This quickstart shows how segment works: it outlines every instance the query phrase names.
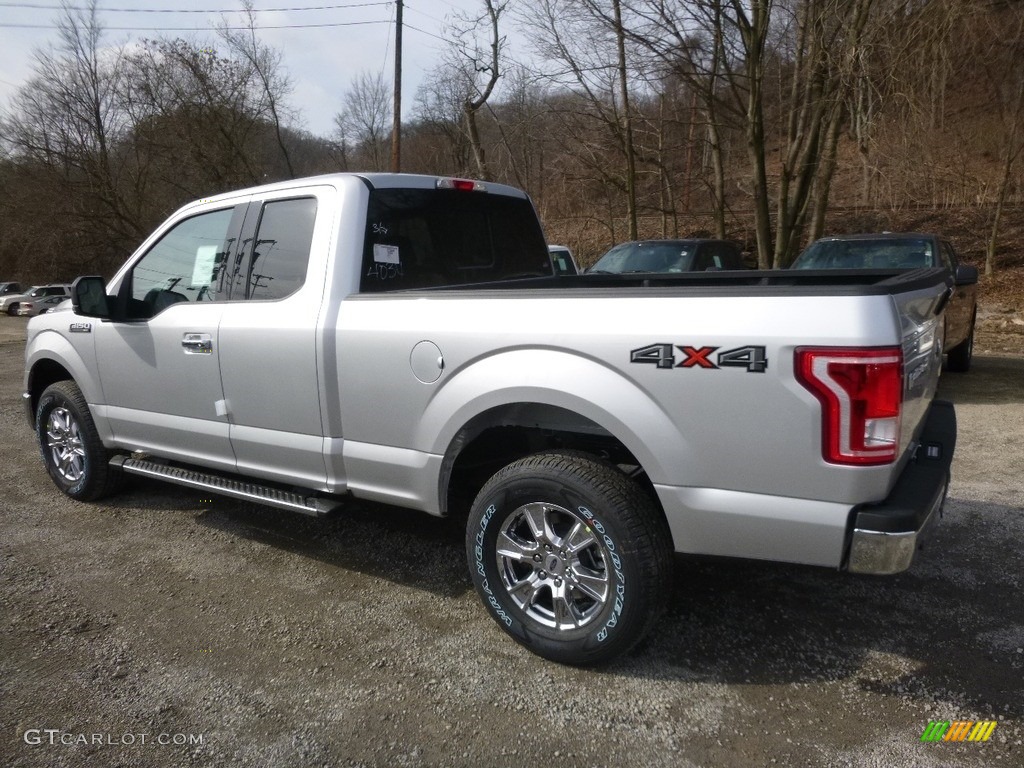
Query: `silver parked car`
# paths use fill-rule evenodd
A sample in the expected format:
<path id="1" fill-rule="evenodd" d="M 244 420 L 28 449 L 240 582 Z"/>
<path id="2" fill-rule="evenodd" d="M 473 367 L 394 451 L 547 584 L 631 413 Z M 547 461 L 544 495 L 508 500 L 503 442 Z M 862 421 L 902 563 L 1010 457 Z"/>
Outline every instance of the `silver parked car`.
<path id="1" fill-rule="evenodd" d="M 0 311 L 12 316 L 17 314 L 20 303 L 27 300 L 36 300 L 58 295 L 63 298 L 70 298 L 70 284 L 49 284 L 32 288 L 24 294 L 14 294 L 0 297 Z"/>
<path id="2" fill-rule="evenodd" d="M 61 295 L 55 295 L 37 299 L 25 299 L 19 302 L 15 313 L 19 316 L 33 316 L 46 313 L 54 310 L 63 302 L 68 301 L 68 297 Z"/>

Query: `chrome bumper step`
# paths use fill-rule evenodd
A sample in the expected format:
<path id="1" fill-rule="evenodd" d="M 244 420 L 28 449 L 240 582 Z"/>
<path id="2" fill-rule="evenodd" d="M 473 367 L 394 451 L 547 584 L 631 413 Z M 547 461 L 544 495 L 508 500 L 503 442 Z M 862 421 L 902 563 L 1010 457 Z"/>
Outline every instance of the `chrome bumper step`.
<path id="1" fill-rule="evenodd" d="M 309 495 L 225 477 L 214 474 L 121 455 L 113 457 L 109 463 L 127 473 L 150 477 L 173 483 L 263 504 L 313 516 L 320 516 L 333 511 L 342 505 L 341 501 Z"/>

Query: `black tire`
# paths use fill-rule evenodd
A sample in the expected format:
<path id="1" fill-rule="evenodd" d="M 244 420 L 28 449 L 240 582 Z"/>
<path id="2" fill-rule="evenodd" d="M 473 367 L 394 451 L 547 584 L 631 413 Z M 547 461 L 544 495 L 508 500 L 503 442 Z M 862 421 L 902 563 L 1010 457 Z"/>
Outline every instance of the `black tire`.
<path id="1" fill-rule="evenodd" d="M 121 485 L 122 473 L 108 463 L 111 454 L 103 445 L 81 391 L 73 381 L 65 380 L 53 384 L 45 390 L 39 400 L 36 411 L 36 430 L 43 461 L 51 478 L 57 487 L 67 495 L 79 501 L 91 501 L 113 493 Z"/>
<path id="2" fill-rule="evenodd" d="M 486 483 L 473 503 L 467 526 L 467 555 L 474 586 L 494 620 L 515 640 L 542 657 L 565 664 L 590 665 L 605 662 L 628 651 L 645 636 L 662 612 L 670 590 L 673 560 L 671 538 L 666 522 L 647 492 L 613 466 L 579 454 L 546 453 L 523 458 L 503 468 Z"/>
<path id="3" fill-rule="evenodd" d="M 965 340 L 948 352 L 947 365 L 947 369 L 952 372 L 961 373 L 969 372 L 973 357 L 974 336 L 975 330 L 975 318 L 972 317 L 970 332 Z"/>
<path id="4" fill-rule="evenodd" d="M 16 316 L 19 304 L 15 303 L 7 307 L 6 311 L 9 316 Z"/>

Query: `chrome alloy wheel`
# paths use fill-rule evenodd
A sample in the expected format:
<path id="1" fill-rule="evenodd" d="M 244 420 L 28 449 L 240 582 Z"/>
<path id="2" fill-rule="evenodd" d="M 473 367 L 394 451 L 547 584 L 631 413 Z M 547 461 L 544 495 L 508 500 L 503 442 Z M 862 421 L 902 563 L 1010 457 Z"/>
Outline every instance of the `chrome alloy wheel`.
<path id="1" fill-rule="evenodd" d="M 82 478 L 85 472 L 85 452 L 78 424 L 71 413 L 65 408 L 57 407 L 50 412 L 46 427 L 47 446 L 54 466 L 63 479 L 69 482 L 76 482 Z"/>
<path id="2" fill-rule="evenodd" d="M 498 533 L 496 552 L 498 571 L 509 596 L 522 611 L 539 624 L 559 630 L 571 630 L 585 627 L 601 613 L 609 598 L 609 556 L 604 544 L 581 516 L 563 507 L 548 503 L 534 502 L 518 507 L 507 516 Z"/>

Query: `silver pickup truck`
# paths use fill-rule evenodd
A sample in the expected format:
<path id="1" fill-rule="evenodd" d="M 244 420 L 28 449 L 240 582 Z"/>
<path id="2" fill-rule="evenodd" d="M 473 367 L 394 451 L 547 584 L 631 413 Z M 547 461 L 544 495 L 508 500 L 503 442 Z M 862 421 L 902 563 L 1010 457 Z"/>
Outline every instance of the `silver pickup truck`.
<path id="1" fill-rule="evenodd" d="M 326 514 L 353 497 L 409 507 L 434 515 L 465 514 L 468 568 L 485 608 L 512 638 L 544 657 L 575 665 L 601 662 L 629 650 L 651 628 L 670 592 L 674 552 L 754 558 L 886 575 L 908 568 L 925 527 L 941 512 L 957 430 L 951 404 L 933 400 L 940 369 L 942 311 L 952 288 L 939 269 L 880 275 L 810 271 L 554 276 L 541 227 L 527 195 L 493 183 L 407 175 L 339 174 L 274 184 L 201 200 L 181 208 L 148 238 L 108 284 L 98 277 L 78 278 L 72 308 L 34 318 L 28 328 L 24 398 L 46 468 L 60 491 L 85 502 L 113 492 L 126 474 L 146 476 L 312 515 Z"/>

